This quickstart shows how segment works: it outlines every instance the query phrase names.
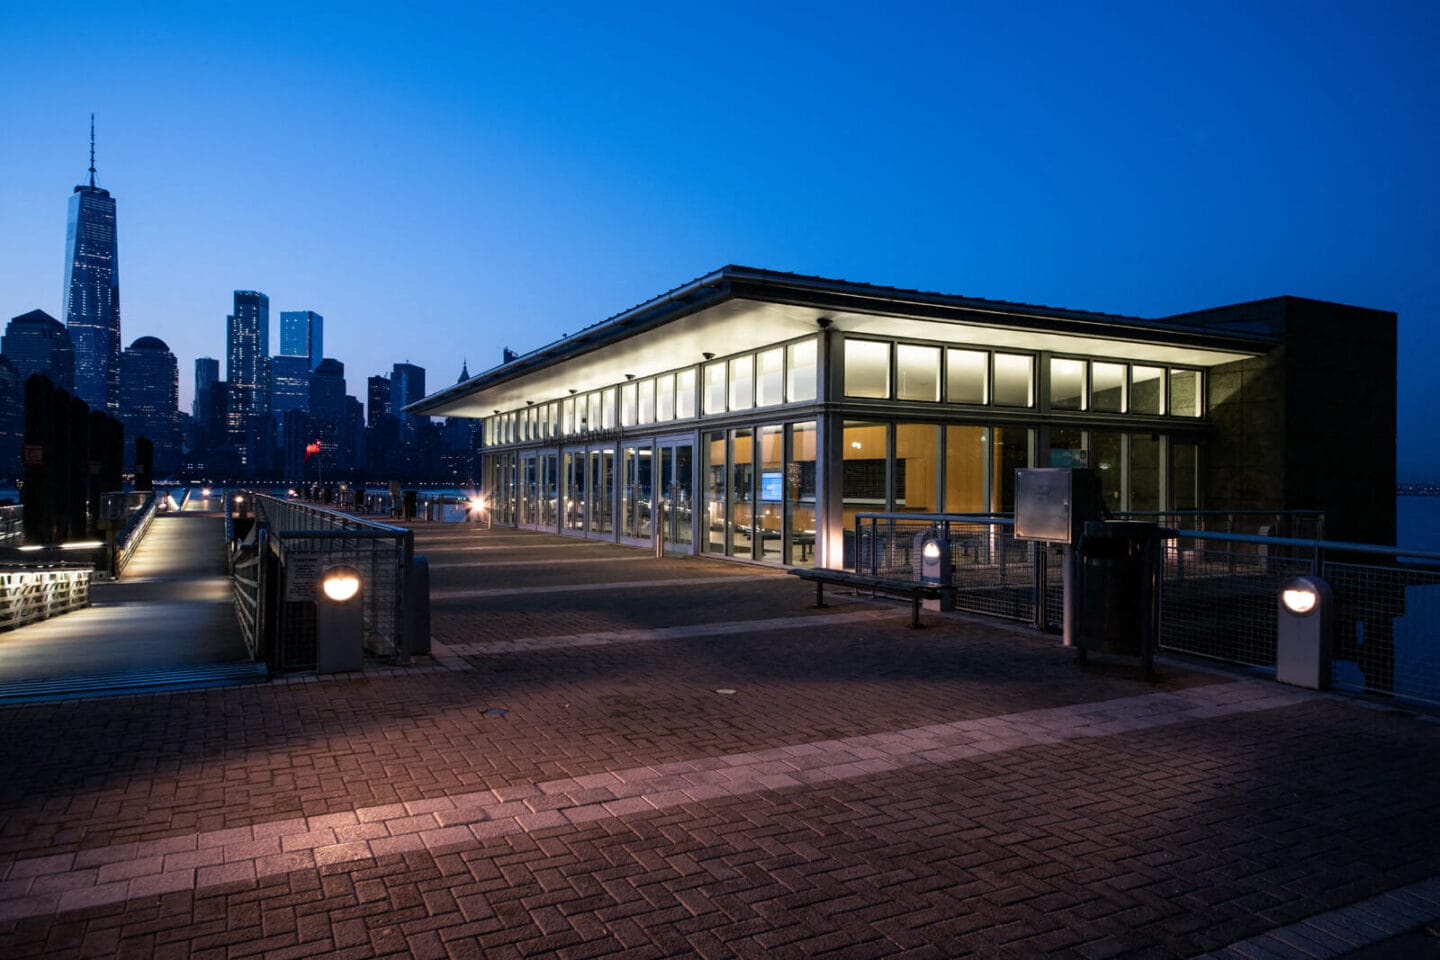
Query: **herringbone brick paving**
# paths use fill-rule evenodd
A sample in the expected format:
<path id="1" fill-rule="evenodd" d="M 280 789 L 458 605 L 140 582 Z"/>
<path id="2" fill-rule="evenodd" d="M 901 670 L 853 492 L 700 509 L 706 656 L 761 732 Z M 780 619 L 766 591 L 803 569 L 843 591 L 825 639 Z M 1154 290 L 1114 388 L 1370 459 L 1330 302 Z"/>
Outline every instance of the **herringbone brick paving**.
<path id="1" fill-rule="evenodd" d="M 1436 725 L 1329 699 L 1234 716 L 1000 750 L 971 758 L 693 802 L 426 849 L 214 884 L 0 924 L 0 955 L 417 955 L 1010 956 L 1193 955 L 1439 872 Z M 6 709 L 0 759 L 0 863 L 68 852 L 124 851 L 121 845 L 517 785 L 1086 703 L 1225 682 L 1171 668 L 1158 688 L 1140 683 L 1129 666 L 1077 671 L 1052 641 L 953 619 L 912 632 L 900 607 L 889 617 L 826 627 L 472 656 L 473 672 L 104 700 Z M 733 583 L 622 593 L 435 606 L 435 635 L 459 643 L 817 614 L 803 585 L 736 567 Z M 433 560 L 447 541 L 494 546 L 495 570 L 453 569 L 476 583 L 527 584 L 533 566 L 505 572 L 504 558 L 533 559 L 541 537 L 494 538 L 446 528 L 421 535 Z M 667 581 L 692 564 L 710 578 L 732 569 L 698 561 L 663 561 L 650 576 Z M 605 564 L 564 565 L 582 583 Z M 636 563 L 625 562 L 619 581 L 639 579 Z M 619 548 L 562 543 L 594 554 Z"/>

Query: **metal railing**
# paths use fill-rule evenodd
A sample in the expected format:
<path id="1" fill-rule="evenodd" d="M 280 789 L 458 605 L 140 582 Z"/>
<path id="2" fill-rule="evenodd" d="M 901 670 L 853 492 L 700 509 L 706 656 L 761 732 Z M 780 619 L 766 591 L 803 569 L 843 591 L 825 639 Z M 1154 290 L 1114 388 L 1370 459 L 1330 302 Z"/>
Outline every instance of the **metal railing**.
<path id="1" fill-rule="evenodd" d="M 888 579 L 919 580 L 922 541 L 935 537 L 950 544 L 957 608 L 970 612 L 1045 625 L 1038 617 L 1037 598 L 1049 592 L 1036 580 L 1038 568 L 1048 573 L 1053 566 L 1055 582 L 1059 584 L 1058 559 L 1052 561 L 1041 544 L 1013 539 L 1013 519 L 999 515 L 893 514 L 858 514 L 852 544 L 847 544 L 847 556 L 853 548 L 855 572 Z"/>
<path id="2" fill-rule="evenodd" d="M 5 505 L 0 507 L 0 546 L 18 546 L 23 542 L 24 510 L 23 505 Z"/>
<path id="3" fill-rule="evenodd" d="M 158 510 L 158 499 L 152 490 L 135 510 L 117 535 L 114 545 L 113 573 L 117 578 L 121 576 L 147 532 Z"/>
<path id="4" fill-rule="evenodd" d="M 11 629 L 90 606 L 90 585 L 93 569 L 90 565 L 62 563 L 44 565 L 0 564 L 0 629 Z"/>
<path id="5" fill-rule="evenodd" d="M 256 525 L 253 543 L 239 551 L 232 568 L 237 616 L 255 657 L 268 654 L 277 672 L 314 669 L 318 658 L 314 597 L 319 573 L 327 566 L 342 563 L 359 569 L 362 579 L 362 634 L 366 654 L 402 663 L 409 661 L 408 604 L 418 602 L 406 594 L 414 568 L 413 533 L 406 529 L 362 519 L 335 510 L 260 494 L 245 493 L 246 506 L 253 507 Z M 233 496 L 227 502 L 227 514 L 235 504 Z"/>
<path id="6" fill-rule="evenodd" d="M 1440 705 L 1440 553 L 1415 552 L 1393 547 L 1237 532 L 1217 532 L 1216 528 L 1323 529 L 1323 520 L 1313 513 L 1277 514 L 1256 512 L 1206 516 L 1208 529 L 1168 530 L 1163 553 L 1160 648 L 1268 670 L 1275 667 L 1279 587 L 1293 575 L 1316 575 L 1329 582 L 1335 602 L 1335 640 L 1332 684 L 1337 688 Z M 957 610 L 1029 622 L 1040 628 L 1058 628 L 1064 618 L 1060 548 L 1013 538 L 1013 518 L 998 515 L 860 514 L 845 549 L 858 572 L 898 579 L 919 579 L 920 544 L 932 535 L 949 543 Z"/>

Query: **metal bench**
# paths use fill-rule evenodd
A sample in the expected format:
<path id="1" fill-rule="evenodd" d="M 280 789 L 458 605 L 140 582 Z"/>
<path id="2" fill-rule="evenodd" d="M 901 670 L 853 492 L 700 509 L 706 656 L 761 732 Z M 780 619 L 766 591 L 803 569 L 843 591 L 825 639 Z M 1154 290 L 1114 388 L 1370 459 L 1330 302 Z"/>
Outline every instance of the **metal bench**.
<path id="1" fill-rule="evenodd" d="M 847 571 L 822 568 L 789 568 L 786 572 L 802 579 L 814 581 L 816 585 L 816 607 L 822 608 L 826 606 L 823 600 L 823 590 L 826 583 L 851 587 L 857 591 L 863 590 L 910 600 L 912 607 L 911 628 L 921 627 L 919 616 L 922 600 L 940 598 L 940 590 L 938 586 L 910 581 L 895 580 L 858 574 Z"/>

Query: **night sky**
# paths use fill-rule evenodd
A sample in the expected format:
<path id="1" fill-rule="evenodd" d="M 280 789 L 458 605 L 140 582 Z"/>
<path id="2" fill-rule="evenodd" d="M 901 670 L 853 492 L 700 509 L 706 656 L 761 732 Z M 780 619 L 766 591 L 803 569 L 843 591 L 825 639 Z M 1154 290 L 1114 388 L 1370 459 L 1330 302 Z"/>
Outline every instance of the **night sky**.
<path id="1" fill-rule="evenodd" d="M 728 263 L 998 299 L 1152 316 L 1289 293 L 1400 313 L 1399 478 L 1440 482 L 1440 269 L 1440 82 L 1440 3 L 911 4 L 537 5 L 519 9 L 383 5 L 206 7 L 7 3 L 0 7 L 0 321 L 38 307 L 60 318 L 67 196 L 86 177 L 89 113 L 96 113 L 98 182 L 118 198 L 123 340 L 160 336 L 180 358 L 182 405 L 188 409 L 195 356 L 220 357 L 233 289 L 260 289 L 272 299 L 271 353 L 278 351 L 280 310 L 312 309 L 324 314 L 326 353 L 344 362 L 350 393 L 364 398 L 364 378 L 405 360 L 425 366 L 431 391 L 499 362 L 503 346 L 525 352 Z"/>

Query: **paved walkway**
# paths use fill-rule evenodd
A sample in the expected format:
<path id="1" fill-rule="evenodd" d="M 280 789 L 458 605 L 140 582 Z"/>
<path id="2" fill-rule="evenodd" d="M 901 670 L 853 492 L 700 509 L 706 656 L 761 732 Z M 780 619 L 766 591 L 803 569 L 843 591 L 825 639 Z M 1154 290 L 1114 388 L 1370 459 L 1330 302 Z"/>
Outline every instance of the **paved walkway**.
<path id="1" fill-rule="evenodd" d="M 1440 919 L 1440 725 L 1429 719 L 1265 682 L 1165 666 L 1159 684 L 1143 683 L 1136 665 L 1114 659 L 1081 670 L 1051 638 L 1006 626 L 926 613 L 926 629 L 908 630 L 908 608 L 853 600 L 815 611 L 807 585 L 757 568 L 678 559 L 638 563 L 626 548 L 438 525 L 418 527 L 417 549 L 431 559 L 436 670 L 375 671 L 358 678 L 0 708 L 0 956 L 873 956 L 1342 956 Z M 602 561 L 536 566 L 537 548 L 558 559 Z"/>
<path id="2" fill-rule="evenodd" d="M 34 695 L 56 688 L 53 680 L 75 691 L 157 681 L 165 675 L 182 679 L 199 669 L 249 660 L 235 617 L 225 555 L 223 518 L 193 514 L 163 514 L 156 517 L 120 581 L 92 583 L 90 608 L 0 634 L 0 697 Z"/>

